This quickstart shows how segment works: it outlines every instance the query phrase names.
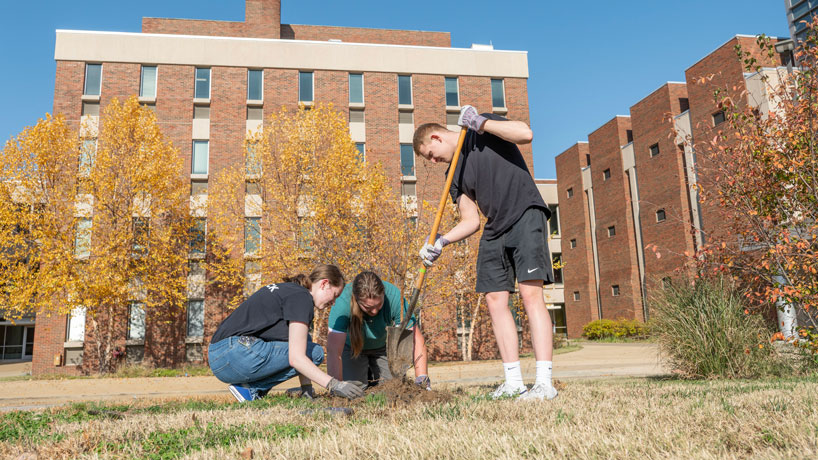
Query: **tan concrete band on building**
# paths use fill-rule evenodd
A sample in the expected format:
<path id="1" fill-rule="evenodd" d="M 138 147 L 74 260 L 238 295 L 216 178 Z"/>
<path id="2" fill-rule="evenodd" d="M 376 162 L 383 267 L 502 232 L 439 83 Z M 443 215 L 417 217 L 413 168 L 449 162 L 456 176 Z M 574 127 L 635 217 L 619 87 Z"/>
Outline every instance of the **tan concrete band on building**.
<path id="1" fill-rule="evenodd" d="M 528 78 L 527 51 L 514 51 L 330 42 L 154 34 L 56 30 L 55 61 L 108 62 L 261 68 L 280 68 L 316 70 L 357 71 L 447 75 Z"/>

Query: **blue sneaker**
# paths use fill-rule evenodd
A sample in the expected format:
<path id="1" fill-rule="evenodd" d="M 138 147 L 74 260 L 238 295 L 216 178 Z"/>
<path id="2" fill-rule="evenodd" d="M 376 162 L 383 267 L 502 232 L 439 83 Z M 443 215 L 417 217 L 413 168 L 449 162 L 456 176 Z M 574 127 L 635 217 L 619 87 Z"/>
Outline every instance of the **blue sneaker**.
<path id="1" fill-rule="evenodd" d="M 228 388 L 232 395 L 240 402 L 244 402 L 251 401 L 255 399 L 250 389 L 242 386 L 236 385 L 229 385 Z"/>

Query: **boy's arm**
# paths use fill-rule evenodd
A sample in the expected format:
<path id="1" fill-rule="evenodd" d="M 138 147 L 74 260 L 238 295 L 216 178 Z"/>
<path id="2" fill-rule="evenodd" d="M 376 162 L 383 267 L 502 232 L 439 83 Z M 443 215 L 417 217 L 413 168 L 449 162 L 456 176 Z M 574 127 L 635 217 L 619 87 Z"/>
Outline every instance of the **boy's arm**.
<path id="1" fill-rule="evenodd" d="M 483 131 L 490 133 L 514 144 L 527 144 L 532 142 L 533 137 L 533 133 L 527 124 L 521 121 L 509 120 L 497 120 L 487 119 L 483 126 Z"/>
<path id="2" fill-rule="evenodd" d="M 451 243 L 459 241 L 469 237 L 480 229 L 480 223 L 479 210 L 476 203 L 465 194 L 461 194 L 457 200 L 460 216 L 460 222 L 447 233 L 443 237 Z"/>

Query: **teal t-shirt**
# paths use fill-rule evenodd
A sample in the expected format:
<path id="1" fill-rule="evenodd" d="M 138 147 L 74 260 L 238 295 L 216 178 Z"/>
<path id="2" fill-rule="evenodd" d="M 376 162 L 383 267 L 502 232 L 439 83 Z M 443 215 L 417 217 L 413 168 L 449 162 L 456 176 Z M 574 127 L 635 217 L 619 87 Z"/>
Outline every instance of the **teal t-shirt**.
<path id="1" fill-rule="evenodd" d="M 368 350 L 386 347 L 386 326 L 400 326 L 401 316 L 400 308 L 402 304 L 404 315 L 408 309 L 408 303 L 405 299 L 401 299 L 401 291 L 391 283 L 384 282 L 384 304 L 380 311 L 374 316 L 363 314 L 364 339 L 363 350 Z M 348 283 L 341 294 L 336 300 L 330 312 L 328 325 L 331 330 L 342 333 L 348 333 L 350 323 L 350 306 L 352 291 L 352 283 Z M 407 327 L 414 327 L 415 320 L 414 316 L 410 320 Z M 346 339 L 346 344 L 350 346 L 350 338 L 349 333 Z"/>

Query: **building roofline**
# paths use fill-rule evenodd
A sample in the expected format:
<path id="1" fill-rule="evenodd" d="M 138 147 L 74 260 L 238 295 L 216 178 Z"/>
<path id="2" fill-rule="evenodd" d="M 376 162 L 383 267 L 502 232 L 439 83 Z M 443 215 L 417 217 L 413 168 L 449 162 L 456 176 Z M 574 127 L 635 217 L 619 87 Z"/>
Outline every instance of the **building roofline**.
<path id="1" fill-rule="evenodd" d="M 133 36 L 142 37 L 170 37 L 190 39 L 215 40 L 227 40 L 253 42 L 273 42 L 315 44 L 329 44 L 333 46 L 343 46 L 350 45 L 370 47 L 381 47 L 415 49 L 426 49 L 460 51 L 477 52 L 528 54 L 528 51 L 522 50 L 508 50 L 463 48 L 432 46 L 406 45 L 352 42 L 282 39 L 240 37 L 214 36 L 179 34 L 166 34 L 131 32 L 101 31 L 70 29 L 56 29 L 54 33 L 74 33 L 108 35 Z M 392 29 L 380 29 L 383 30 L 394 30 Z"/>
<path id="2" fill-rule="evenodd" d="M 735 34 L 715 48 L 708 53 L 707 53 L 694 63 L 686 68 L 685 69 L 685 73 L 700 62 L 726 45 L 736 38 L 758 38 L 761 34 L 750 35 L 746 34 Z M 789 37 L 768 36 L 768 38 L 777 40 L 788 39 Z"/>
<path id="3" fill-rule="evenodd" d="M 301 24 L 285 23 L 281 23 L 281 25 L 290 25 L 312 27 L 326 27 L 342 29 L 348 29 L 346 28 L 355 29 L 378 30 L 388 31 L 409 32 L 432 33 L 436 33 L 447 34 L 451 35 L 451 32 L 445 31 L 422 30 L 406 29 L 377 28 L 366 27 L 350 26 L 317 25 L 311 24 Z"/>

